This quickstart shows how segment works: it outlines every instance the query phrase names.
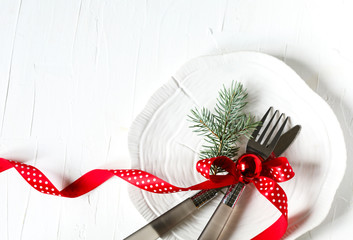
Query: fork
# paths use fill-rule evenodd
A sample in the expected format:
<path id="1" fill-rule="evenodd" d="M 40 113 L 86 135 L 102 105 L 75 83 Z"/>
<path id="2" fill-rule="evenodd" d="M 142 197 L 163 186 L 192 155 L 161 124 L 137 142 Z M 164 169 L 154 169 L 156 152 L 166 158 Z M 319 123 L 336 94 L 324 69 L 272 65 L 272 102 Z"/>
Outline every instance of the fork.
<path id="1" fill-rule="evenodd" d="M 198 239 L 201 240 L 213 240 L 218 239 L 234 207 L 245 187 L 244 183 L 239 182 L 239 183 L 230 186 L 224 196 L 217 208 L 204 229 Z M 257 138 L 258 135 L 263 126 L 266 119 L 270 112 L 274 108 L 270 107 L 262 118 L 261 123 L 253 132 L 249 141 L 246 148 L 246 153 L 251 153 L 255 154 L 260 157 L 262 161 L 266 160 L 270 155 L 274 149 L 285 127 L 289 117 L 286 117 L 284 121 L 275 135 L 271 141 L 271 136 L 275 133 L 276 128 L 284 114 L 282 113 L 268 134 L 265 140 L 264 139 L 275 117 L 279 112 L 277 109 L 271 118 L 259 137 Z"/>

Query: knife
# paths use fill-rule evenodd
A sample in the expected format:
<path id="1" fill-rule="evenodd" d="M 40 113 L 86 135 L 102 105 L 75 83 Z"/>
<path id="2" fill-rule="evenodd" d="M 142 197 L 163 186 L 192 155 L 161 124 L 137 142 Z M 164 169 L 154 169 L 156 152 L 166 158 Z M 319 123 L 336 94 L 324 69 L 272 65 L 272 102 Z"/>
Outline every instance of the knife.
<path id="1" fill-rule="evenodd" d="M 209 202 L 218 195 L 220 189 L 211 189 L 209 190 L 203 190 L 197 193 L 191 197 L 185 200 L 157 218 L 124 239 L 125 240 L 138 240 L 142 239 L 147 240 L 153 240 L 158 238 L 170 230 L 174 227 L 184 219 L 195 212 L 203 206 Z M 300 126 L 297 125 L 289 130 L 281 136 L 273 152 L 275 156 L 280 156 L 289 146 L 295 138 L 300 130 Z"/>
<path id="2" fill-rule="evenodd" d="M 204 229 L 198 239 L 199 240 L 214 240 L 218 239 L 222 232 L 224 227 L 228 221 L 229 218 L 236 203 L 239 199 L 245 187 L 245 183 L 240 183 L 229 186 L 229 187 L 222 200 Z M 294 140 L 301 129 L 301 125 L 297 125 L 289 130 L 285 135 L 286 138 L 280 138 L 274 150 L 273 151 L 273 155 L 276 157 L 281 155 L 291 144 Z"/>

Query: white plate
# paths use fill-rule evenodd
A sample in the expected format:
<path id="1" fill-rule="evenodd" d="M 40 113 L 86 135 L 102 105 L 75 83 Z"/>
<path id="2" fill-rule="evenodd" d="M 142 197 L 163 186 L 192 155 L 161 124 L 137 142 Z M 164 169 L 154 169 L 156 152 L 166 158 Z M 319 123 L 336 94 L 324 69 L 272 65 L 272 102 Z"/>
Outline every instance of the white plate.
<path id="1" fill-rule="evenodd" d="M 330 108 L 317 94 L 312 91 L 296 73 L 281 61 L 265 54 L 250 52 L 237 52 L 224 55 L 200 57 L 187 63 L 160 89 L 152 97 L 145 108 L 132 125 L 129 136 L 129 143 L 133 166 L 150 172 L 178 186 L 188 186 L 205 180 L 194 169 L 202 143 L 202 137 L 196 135 L 189 127 L 191 123 L 187 119 L 191 108 L 204 106 L 213 109 L 221 85 L 229 86 L 233 79 L 244 84 L 249 94 L 247 111 L 260 118 L 270 105 L 291 116 L 291 124 L 302 124 L 302 131 L 294 143 L 284 154 L 289 160 L 296 174 L 295 178 L 281 185 L 287 193 L 289 206 L 289 225 L 284 239 L 294 239 L 318 225 L 328 213 L 336 190 L 344 174 L 346 159 L 346 152 L 343 136 L 338 121 Z M 255 188 L 251 186 L 245 190 L 223 235 L 223 239 L 249 239 L 265 229 L 277 219 L 279 214 L 269 202 L 256 192 Z M 150 221 L 194 193 L 154 194 L 131 187 L 130 192 L 131 199 L 140 213 Z M 162 239 L 197 239 L 219 201 L 215 200 L 203 208 L 166 235 Z"/>

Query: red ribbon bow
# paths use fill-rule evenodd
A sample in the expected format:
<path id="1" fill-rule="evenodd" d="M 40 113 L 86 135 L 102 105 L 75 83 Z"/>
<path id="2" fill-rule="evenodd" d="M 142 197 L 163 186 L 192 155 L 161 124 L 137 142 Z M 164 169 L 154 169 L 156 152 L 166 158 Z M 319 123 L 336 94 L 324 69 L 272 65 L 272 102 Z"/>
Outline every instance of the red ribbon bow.
<path id="1" fill-rule="evenodd" d="M 231 182 L 235 184 L 239 182 L 254 184 L 257 190 L 281 212 L 281 215 L 276 222 L 252 239 L 253 240 L 273 240 L 280 239 L 284 234 L 287 228 L 288 222 L 288 208 L 287 197 L 283 189 L 278 184 L 278 182 L 284 182 L 294 177 L 294 172 L 286 157 L 280 157 L 276 158 L 272 156 L 265 162 L 258 156 L 254 154 L 243 154 L 238 160 L 235 165 L 228 157 L 219 157 L 210 159 L 200 160 L 197 164 L 197 171 L 213 183 L 227 183 Z M 219 166 L 228 171 L 229 175 L 210 175 L 209 172 L 211 165 Z"/>
<path id="2" fill-rule="evenodd" d="M 116 176 L 141 189 L 156 193 L 169 193 L 181 191 L 211 189 L 224 187 L 241 182 L 254 184 L 258 191 L 276 207 L 282 214 L 278 220 L 268 228 L 253 239 L 257 240 L 264 239 L 280 239 L 286 231 L 287 225 L 287 198 L 285 192 L 277 183 L 286 181 L 290 179 L 294 176 L 294 172 L 285 157 L 273 158 L 263 163 L 257 155 L 251 154 L 245 154 L 239 158 L 236 164 L 228 158 L 223 156 L 209 159 L 205 159 L 198 161 L 196 167 L 198 172 L 208 179 L 201 183 L 185 188 L 175 186 L 147 172 L 136 169 L 96 169 L 88 172 L 62 190 L 58 190 L 51 182 L 41 171 L 34 167 L 23 163 L 0 158 L 0 172 L 13 168 L 35 189 L 42 193 L 64 197 L 73 198 L 78 197 L 91 191 L 112 177 Z M 224 169 L 229 173 L 226 175 L 210 175 L 210 169 L 213 164 Z"/>

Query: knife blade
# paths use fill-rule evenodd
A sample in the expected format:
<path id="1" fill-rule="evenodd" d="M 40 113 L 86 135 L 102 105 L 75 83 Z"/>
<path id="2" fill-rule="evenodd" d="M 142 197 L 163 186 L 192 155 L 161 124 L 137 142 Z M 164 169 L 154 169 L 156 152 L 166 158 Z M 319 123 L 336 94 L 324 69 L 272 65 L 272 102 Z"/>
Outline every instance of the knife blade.
<path id="1" fill-rule="evenodd" d="M 233 209 L 240 197 L 245 187 L 245 183 L 239 183 L 229 187 L 217 208 L 209 221 L 199 237 L 198 240 L 214 240 L 218 239 L 222 232 L 231 214 Z M 278 157 L 289 147 L 296 137 L 301 129 L 301 125 L 297 125 L 286 132 L 286 138 L 280 138 L 273 152 L 274 157 Z"/>
<path id="2" fill-rule="evenodd" d="M 191 197 L 185 200 L 152 221 L 141 228 L 124 239 L 125 240 L 138 240 L 142 239 L 147 240 L 153 240 L 158 238 L 170 230 L 178 224 L 187 217 L 195 212 L 216 197 L 221 189 L 211 189 L 209 190 L 203 190 L 197 193 Z M 287 133 L 282 134 L 273 152 L 275 156 L 279 156 L 288 148 L 295 138 L 300 130 L 300 126 L 297 125 L 286 132 Z M 238 185 L 238 191 L 243 190 Z"/>
<path id="3" fill-rule="evenodd" d="M 301 130 L 301 126 L 299 125 L 297 125 L 293 127 L 281 136 L 273 152 L 273 154 L 277 157 L 279 157 L 292 143 Z"/>

